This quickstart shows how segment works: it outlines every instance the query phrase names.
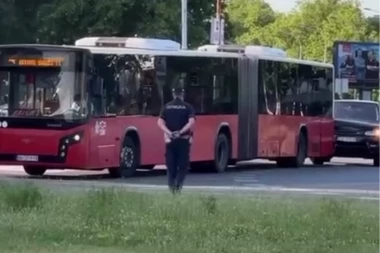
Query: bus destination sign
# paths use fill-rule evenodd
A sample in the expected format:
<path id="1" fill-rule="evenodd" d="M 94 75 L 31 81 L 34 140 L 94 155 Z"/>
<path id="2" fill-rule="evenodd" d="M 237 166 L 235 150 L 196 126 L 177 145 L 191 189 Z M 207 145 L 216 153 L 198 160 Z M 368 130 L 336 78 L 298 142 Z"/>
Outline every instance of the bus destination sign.
<path id="1" fill-rule="evenodd" d="M 9 66 L 14 66 L 33 67 L 61 67 L 64 61 L 64 58 L 9 58 L 8 61 Z"/>

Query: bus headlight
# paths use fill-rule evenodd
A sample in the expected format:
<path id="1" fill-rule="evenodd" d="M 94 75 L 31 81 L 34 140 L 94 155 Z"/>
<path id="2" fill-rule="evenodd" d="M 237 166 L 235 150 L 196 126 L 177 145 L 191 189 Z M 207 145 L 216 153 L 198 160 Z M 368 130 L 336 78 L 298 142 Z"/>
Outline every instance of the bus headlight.
<path id="1" fill-rule="evenodd" d="M 74 140 L 78 142 L 81 138 L 82 137 L 78 134 L 75 134 L 73 137 Z"/>
<path id="2" fill-rule="evenodd" d="M 62 147 L 60 147 L 62 151 L 66 149 L 68 145 L 69 146 L 78 143 L 82 140 L 84 133 L 83 131 L 80 131 L 67 136 L 63 137 L 60 142 L 61 146 Z"/>
<path id="3" fill-rule="evenodd" d="M 62 159 L 66 157 L 70 146 L 81 142 L 83 138 L 84 134 L 84 131 L 80 131 L 69 135 L 65 136 L 60 139 L 58 150 L 58 157 L 59 155 Z"/>
<path id="4" fill-rule="evenodd" d="M 375 129 L 371 131 L 367 131 L 364 133 L 366 136 L 379 137 L 380 137 L 380 129 Z"/>

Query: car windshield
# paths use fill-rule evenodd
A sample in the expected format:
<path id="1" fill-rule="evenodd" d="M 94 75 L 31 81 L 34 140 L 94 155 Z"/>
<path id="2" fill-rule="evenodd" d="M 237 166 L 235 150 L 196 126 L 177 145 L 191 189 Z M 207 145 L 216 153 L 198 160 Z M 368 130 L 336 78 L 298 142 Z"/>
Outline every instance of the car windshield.
<path id="1" fill-rule="evenodd" d="M 345 119 L 361 121 L 372 122 L 379 122 L 379 105 L 375 103 L 357 102 L 344 102 L 340 101 L 335 103 L 335 108 L 334 110 L 335 114 L 335 118 L 340 119 Z"/>
<path id="2" fill-rule="evenodd" d="M 15 118 L 54 118 L 67 120 L 69 121 L 86 117 L 88 113 L 86 109 L 87 105 L 85 101 L 85 86 L 82 81 L 82 72 L 77 70 L 76 66 L 77 62 L 76 57 L 79 57 L 75 52 L 62 52 L 34 50 L 33 54 L 24 52 L 25 49 L 12 49 L 0 50 L 0 117 Z"/>

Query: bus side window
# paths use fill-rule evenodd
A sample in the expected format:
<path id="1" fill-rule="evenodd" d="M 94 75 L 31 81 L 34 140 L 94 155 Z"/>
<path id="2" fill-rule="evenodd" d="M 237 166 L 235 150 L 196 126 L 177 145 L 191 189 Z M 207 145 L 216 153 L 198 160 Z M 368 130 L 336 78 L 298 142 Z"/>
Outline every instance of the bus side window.
<path id="1" fill-rule="evenodd" d="M 158 116 L 161 110 L 162 102 L 161 96 L 162 92 L 162 85 L 159 80 L 156 76 L 155 69 L 143 72 L 143 76 L 140 80 L 139 95 L 139 102 L 141 109 L 142 114 L 147 115 L 151 115 Z"/>
<path id="2" fill-rule="evenodd" d="M 167 57 L 168 74 L 166 84 L 164 87 L 164 99 L 166 104 L 172 99 L 171 94 L 171 89 L 178 86 L 185 88 L 185 100 L 193 106 L 197 114 L 231 114 L 237 112 L 238 80 L 237 71 L 237 59 L 229 59 L 209 57 Z"/>
<path id="3" fill-rule="evenodd" d="M 277 81 L 278 79 L 278 70 L 277 72 L 278 65 L 276 62 L 268 60 L 259 60 L 259 73 L 260 101 L 260 113 L 264 114 L 273 115 L 280 113 L 278 109 L 279 98 Z"/>

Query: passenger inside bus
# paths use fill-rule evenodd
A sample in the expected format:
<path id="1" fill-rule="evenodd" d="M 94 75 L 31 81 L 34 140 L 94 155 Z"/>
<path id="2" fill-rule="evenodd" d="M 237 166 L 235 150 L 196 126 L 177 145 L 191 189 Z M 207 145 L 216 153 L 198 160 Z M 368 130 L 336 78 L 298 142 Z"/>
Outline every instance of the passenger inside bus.
<path id="1" fill-rule="evenodd" d="M 102 96 L 99 94 L 95 94 L 92 96 L 91 103 L 93 107 L 92 114 L 97 116 L 100 115 L 104 114 L 102 99 Z"/>
<path id="2" fill-rule="evenodd" d="M 71 109 L 73 109 L 79 112 L 81 108 L 81 98 L 80 94 L 76 94 L 74 97 L 73 101 L 74 99 L 74 101 L 71 106 Z"/>
<path id="3" fill-rule="evenodd" d="M 79 113 L 84 113 L 85 107 L 82 107 L 83 104 L 86 104 L 85 100 L 84 100 L 80 94 L 76 94 L 74 97 L 74 101 L 71 106 L 71 110 L 72 109 Z M 95 110 L 94 108 L 94 104 L 91 100 L 91 109 L 90 113 L 93 114 L 94 114 Z"/>
<path id="4" fill-rule="evenodd" d="M 154 77 L 152 73 L 145 73 L 139 89 L 139 99 L 140 109 L 141 113 L 145 115 L 147 114 L 158 115 L 161 109 L 161 103 L 160 94 L 157 83 L 154 81 Z"/>

